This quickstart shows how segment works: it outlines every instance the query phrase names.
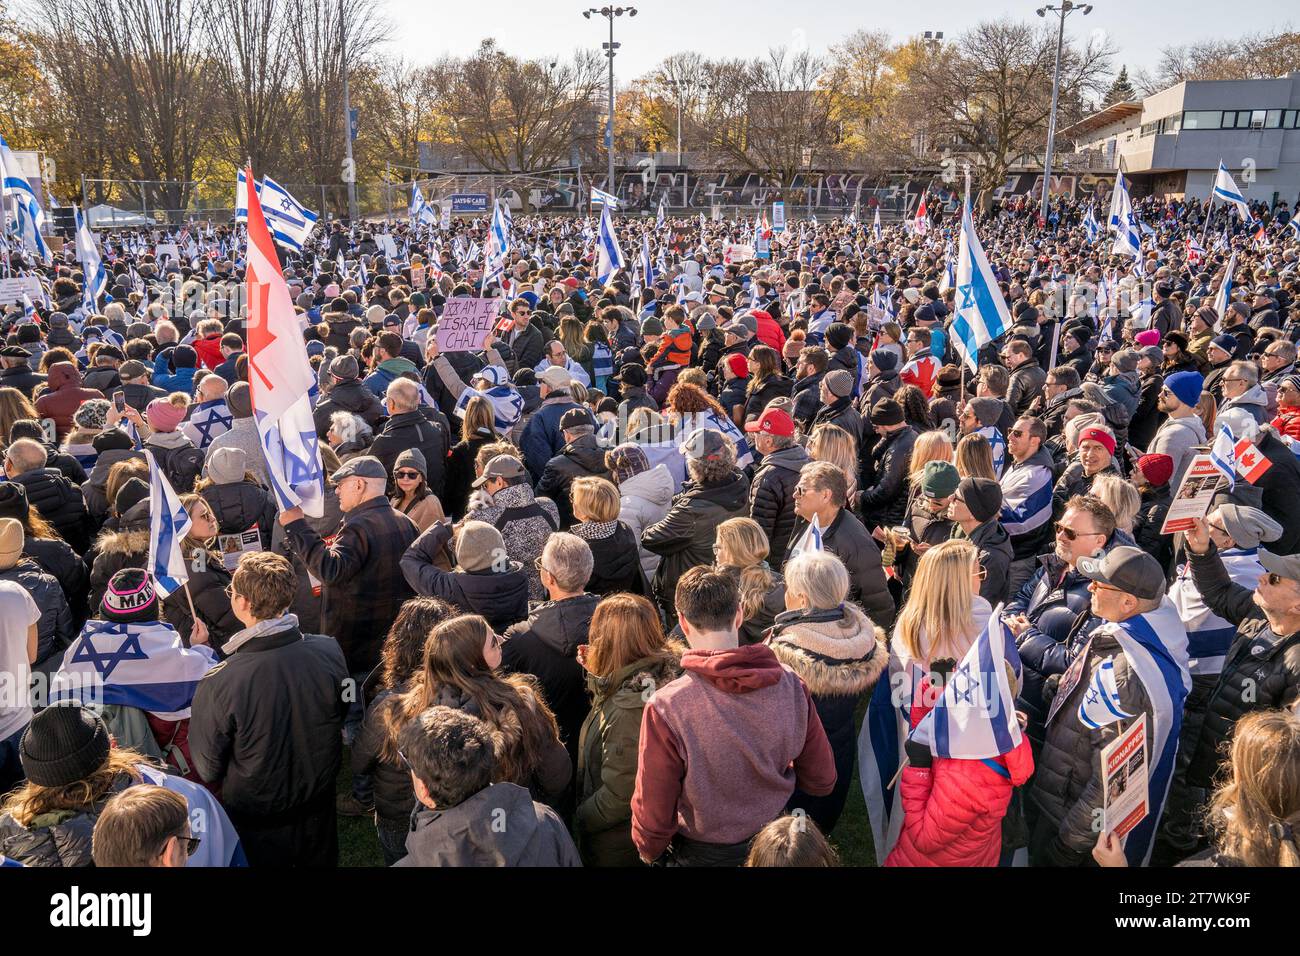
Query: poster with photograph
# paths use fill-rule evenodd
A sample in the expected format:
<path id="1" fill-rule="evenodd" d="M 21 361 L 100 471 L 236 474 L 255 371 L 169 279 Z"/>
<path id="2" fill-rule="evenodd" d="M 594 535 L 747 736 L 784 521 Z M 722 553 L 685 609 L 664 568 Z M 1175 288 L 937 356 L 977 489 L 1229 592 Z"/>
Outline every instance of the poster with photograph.
<path id="1" fill-rule="evenodd" d="M 1196 521 L 1204 518 L 1209 511 L 1215 490 L 1222 476 L 1215 467 L 1209 455 L 1196 455 L 1186 470 L 1170 505 L 1161 533 L 1168 534 L 1187 531 L 1194 526 Z"/>
<path id="2" fill-rule="evenodd" d="M 1103 772 L 1103 828 L 1121 838 L 1137 826 L 1149 814 L 1149 764 L 1147 750 L 1146 715 L 1142 714 L 1101 753 L 1101 761 Z"/>

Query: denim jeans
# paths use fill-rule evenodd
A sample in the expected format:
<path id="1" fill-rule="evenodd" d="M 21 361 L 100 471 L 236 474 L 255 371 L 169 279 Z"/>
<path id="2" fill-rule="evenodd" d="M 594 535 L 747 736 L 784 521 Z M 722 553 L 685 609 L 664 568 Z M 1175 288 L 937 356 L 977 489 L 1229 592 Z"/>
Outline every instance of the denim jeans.
<path id="1" fill-rule="evenodd" d="M 22 736 L 26 729 L 26 724 L 11 735 L 0 741 L 0 795 L 4 794 L 24 781 L 25 775 L 21 765 L 19 747 Z"/>
<path id="2" fill-rule="evenodd" d="M 407 824 L 397 825 L 391 822 L 376 818 L 376 830 L 386 866 L 392 866 L 407 855 L 405 842 L 411 827 Z"/>

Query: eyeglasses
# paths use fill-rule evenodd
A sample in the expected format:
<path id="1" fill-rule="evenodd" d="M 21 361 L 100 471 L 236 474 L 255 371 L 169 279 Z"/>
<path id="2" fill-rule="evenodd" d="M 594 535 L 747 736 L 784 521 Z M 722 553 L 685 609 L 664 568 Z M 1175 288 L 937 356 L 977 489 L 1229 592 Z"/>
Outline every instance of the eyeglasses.
<path id="1" fill-rule="evenodd" d="M 538 557 L 533 561 L 535 569 L 541 572 L 543 571 L 554 576 L 552 572 L 547 569 L 542 562 L 542 558 Z"/>
<path id="2" fill-rule="evenodd" d="M 1266 577 L 1267 583 L 1272 587 L 1278 587 L 1284 579 L 1281 575 L 1274 573 L 1268 573 Z"/>
<path id="3" fill-rule="evenodd" d="M 976 564 L 972 571 L 972 576 L 982 581 L 986 579 L 988 571 L 986 567 Z"/>
<path id="4" fill-rule="evenodd" d="M 1013 429 L 1008 432 L 1008 437 L 1021 437 L 1027 433 L 1023 430 L 1017 429 Z"/>
<path id="5" fill-rule="evenodd" d="M 1080 537 L 1085 536 L 1101 535 L 1099 532 L 1079 532 L 1062 524 L 1058 521 L 1055 525 L 1055 529 L 1058 534 L 1064 535 L 1067 540 L 1072 541 L 1076 540 Z"/>
<path id="6" fill-rule="evenodd" d="M 234 589 L 232 584 L 228 584 L 223 588 L 223 592 L 228 600 L 233 600 L 237 593 Z"/>
<path id="7" fill-rule="evenodd" d="M 402 469 L 400 470 L 394 471 L 394 477 L 398 479 L 417 479 L 423 477 L 417 470 Z"/>

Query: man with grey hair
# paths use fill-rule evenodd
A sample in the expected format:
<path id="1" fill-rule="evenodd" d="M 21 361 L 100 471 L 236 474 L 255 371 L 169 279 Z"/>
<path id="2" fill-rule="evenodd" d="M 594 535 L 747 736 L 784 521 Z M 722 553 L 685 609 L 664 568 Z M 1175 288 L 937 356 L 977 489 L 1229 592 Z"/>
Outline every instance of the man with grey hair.
<path id="1" fill-rule="evenodd" d="M 36 387 L 47 381 L 46 375 L 35 372 L 30 365 L 31 351 L 19 345 L 7 345 L 0 349 L 0 386 L 15 388 L 30 400 Z"/>
<path id="2" fill-rule="evenodd" d="M 398 378 L 391 382 L 386 388 L 385 403 L 389 416 L 381 432 L 376 435 L 370 453 L 382 462 L 387 472 L 391 473 L 401 452 L 417 447 L 424 456 L 428 469 L 426 481 L 431 492 L 441 498 L 444 491 L 445 462 L 449 446 L 450 424 L 438 409 L 421 406 L 419 384 L 406 378 Z"/>
<path id="3" fill-rule="evenodd" d="M 327 545 L 297 506 L 281 512 L 279 519 L 295 552 L 321 585 L 321 630 L 336 638 L 345 655 L 355 691 L 344 729 L 349 745 L 360 728 L 363 714 L 360 685 L 379 663 L 384 640 L 405 601 L 415 595 L 401 571 L 400 560 L 419 533 L 412 520 L 392 507 L 385 496 L 390 471 L 374 456 L 358 456 L 331 475 L 344 519 L 334 539 Z M 373 808 L 373 795 L 368 778 L 354 779 L 353 794 L 340 797 L 339 810 L 346 815 L 360 815 Z"/>
<path id="4" fill-rule="evenodd" d="M 1257 423 L 1262 424 L 1268 421 L 1268 397 L 1264 389 L 1259 384 L 1259 373 L 1258 368 L 1253 361 L 1233 361 L 1221 379 L 1223 398 L 1218 411 L 1220 416 L 1230 408 L 1240 408 L 1250 413 Z"/>
<path id="5" fill-rule="evenodd" d="M 3 472 L 8 480 L 23 486 L 31 507 L 56 528 L 62 538 L 79 554 L 84 554 L 89 547 L 91 526 L 84 499 L 79 489 L 56 468 L 47 467 L 48 453 L 42 444 L 30 438 L 19 438 L 10 443 L 4 454 Z"/>
<path id="6" fill-rule="evenodd" d="M 578 647 L 587 644 L 591 619 L 600 598 L 584 591 L 594 568 L 592 552 L 584 539 L 562 532 L 550 536 L 538 562 L 541 580 L 550 600 L 537 606 L 526 621 L 513 625 L 505 632 L 501 666 L 508 670 L 538 677 L 545 698 L 556 715 L 561 738 L 576 766 L 579 734 L 591 704 L 586 691 L 586 673 L 578 659 Z"/>
<path id="7" fill-rule="evenodd" d="M 569 490 L 576 478 L 592 476 L 613 480 L 605 464 L 605 451 L 595 434 L 595 419 L 586 408 L 573 408 L 564 413 L 560 421 L 560 427 L 566 443 L 559 453 L 548 461 L 535 490 L 537 495 L 551 498 L 557 504 L 562 528 L 567 528 L 575 522 Z"/>

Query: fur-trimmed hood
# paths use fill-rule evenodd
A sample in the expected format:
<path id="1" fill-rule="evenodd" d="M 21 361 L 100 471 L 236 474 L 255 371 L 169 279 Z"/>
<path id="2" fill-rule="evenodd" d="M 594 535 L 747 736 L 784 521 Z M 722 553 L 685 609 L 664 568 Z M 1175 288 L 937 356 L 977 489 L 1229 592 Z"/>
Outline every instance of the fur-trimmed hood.
<path id="1" fill-rule="evenodd" d="M 822 696 L 857 696 L 873 687 L 888 664 L 888 644 L 883 630 L 875 626 L 856 605 L 845 603 L 840 617 L 829 620 L 824 612 L 788 612 L 778 616 L 768 638 L 768 644 L 781 662 L 790 667 L 804 682 L 812 694 Z"/>
<path id="2" fill-rule="evenodd" d="M 676 642 L 669 642 L 664 651 L 631 663 L 604 680 L 587 674 L 588 689 L 593 693 L 593 707 L 599 707 L 612 697 L 615 706 L 633 710 L 642 708 L 650 695 L 645 694 L 646 689 L 655 690 L 681 676 L 682 672 L 680 657 L 685 648 Z"/>

